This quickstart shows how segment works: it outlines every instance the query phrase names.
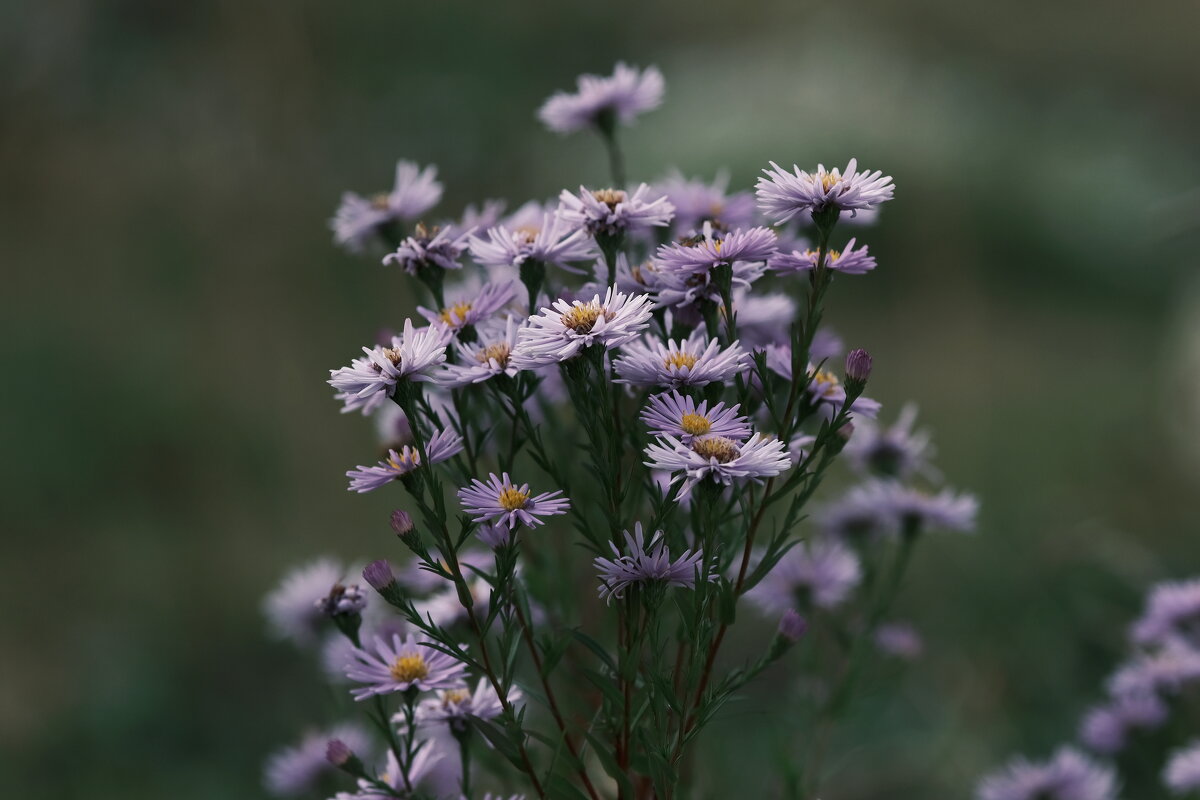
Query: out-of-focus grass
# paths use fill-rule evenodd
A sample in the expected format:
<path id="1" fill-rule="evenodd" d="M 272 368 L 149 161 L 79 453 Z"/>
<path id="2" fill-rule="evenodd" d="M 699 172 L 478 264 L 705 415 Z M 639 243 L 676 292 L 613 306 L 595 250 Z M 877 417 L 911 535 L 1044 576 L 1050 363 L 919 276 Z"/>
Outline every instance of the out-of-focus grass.
<path id="1" fill-rule="evenodd" d="M 322 378 L 378 328 L 412 311 L 401 277 L 334 251 L 325 224 L 341 190 L 383 188 L 399 155 L 440 164 L 450 211 L 483 196 L 538 197 L 604 175 L 600 149 L 585 137 L 558 139 L 538 129 L 532 109 L 581 70 L 604 70 L 617 58 L 660 63 L 669 78 L 668 105 L 626 136 L 633 171 L 650 179 L 670 165 L 704 175 L 728 164 L 736 185 L 749 185 L 765 160 L 842 162 L 851 155 L 895 175 L 899 191 L 869 240 L 882 265 L 875 275 L 839 285 L 829 317 L 842 335 L 876 354 L 872 392 L 893 406 L 915 397 L 936 433 L 944 472 L 985 499 L 980 536 L 930 539 L 901 601 L 928 639 L 925 659 L 866 703 L 840 742 L 850 768 L 835 780 L 836 797 L 963 797 L 977 773 L 1014 748 L 1041 751 L 1067 736 L 1105 671 L 1145 582 L 1199 568 L 1195 463 L 1177 450 L 1197 399 L 1173 372 L 1181 298 L 1195 261 L 1200 91 L 1191 37 L 1196 9 L 1096 3 L 1086 12 L 1031 3 L 768 3 L 736 10 L 703 4 L 428 6 L 121 2 L 100 5 L 18 3 L 0 11 L 4 122 L 0 127 L 0 173 L 8 200 L 0 222 L 6 268 L 0 363 L 4 373 L 5 532 L 0 572 L 9 600 L 0 632 L 0 783 L 22 797 L 255 797 L 262 754 L 303 726 L 312 670 L 263 637 L 257 599 L 288 563 L 320 553 L 387 555 L 389 496 L 345 494 L 340 473 L 374 448 L 367 424 L 338 416 Z M 740 786 L 750 765 L 763 763 L 760 733 L 779 721 L 734 707 L 713 736 L 750 745 L 713 748 L 712 787 Z"/>

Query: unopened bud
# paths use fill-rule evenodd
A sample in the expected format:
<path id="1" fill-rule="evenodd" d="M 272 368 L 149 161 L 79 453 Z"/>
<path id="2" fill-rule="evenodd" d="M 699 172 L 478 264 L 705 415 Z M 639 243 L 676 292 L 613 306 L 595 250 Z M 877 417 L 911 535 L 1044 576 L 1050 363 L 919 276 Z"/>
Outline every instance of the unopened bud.
<path id="1" fill-rule="evenodd" d="M 372 562 L 365 567 L 362 574 L 364 579 L 370 585 L 390 604 L 403 608 L 405 604 L 403 591 L 397 581 L 389 563 L 384 558 Z"/>
<path id="2" fill-rule="evenodd" d="M 789 609 L 784 612 L 779 622 L 778 629 L 778 634 L 785 639 L 792 643 L 796 643 L 804 636 L 807 631 L 808 625 L 807 621 L 795 609 Z"/>
<path id="3" fill-rule="evenodd" d="M 361 761 L 349 746 L 343 740 L 334 738 L 329 741 L 326 748 L 326 759 L 333 766 L 353 776 L 360 778 L 369 778 Z"/>
<path id="4" fill-rule="evenodd" d="M 845 372 L 847 383 L 863 386 L 869 378 L 872 367 L 872 358 L 866 350 L 859 348 L 851 351 L 847 356 L 845 364 Z"/>
<path id="5" fill-rule="evenodd" d="M 390 521 L 391 526 L 398 536 L 404 537 L 412 532 L 415 527 L 411 516 L 403 510 L 397 509 L 392 512 Z"/>

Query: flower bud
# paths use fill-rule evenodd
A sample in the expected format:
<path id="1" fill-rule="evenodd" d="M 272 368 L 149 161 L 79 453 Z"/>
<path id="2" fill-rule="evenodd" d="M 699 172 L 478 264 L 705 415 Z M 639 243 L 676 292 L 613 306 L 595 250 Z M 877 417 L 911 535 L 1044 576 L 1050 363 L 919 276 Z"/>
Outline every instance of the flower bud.
<path id="1" fill-rule="evenodd" d="M 789 609 L 784 612 L 779 622 L 778 629 L 778 635 L 792 643 L 796 643 L 807 633 L 808 623 L 798 612 L 793 609 Z"/>
<path id="2" fill-rule="evenodd" d="M 851 351 L 847 356 L 845 364 L 845 371 L 847 383 L 865 385 L 870 375 L 872 367 L 872 358 L 866 350 L 858 348 Z"/>
<path id="3" fill-rule="evenodd" d="M 402 538 L 414 531 L 415 526 L 411 517 L 408 513 L 400 509 L 392 511 L 390 522 L 391 526 L 398 536 Z"/>
<path id="4" fill-rule="evenodd" d="M 365 581 L 370 585 L 390 604 L 401 608 L 405 607 L 404 593 L 397 581 L 389 563 L 384 558 L 372 562 L 365 567 L 362 574 Z"/>
<path id="5" fill-rule="evenodd" d="M 343 740 L 334 738 L 329 741 L 326 748 L 326 760 L 335 767 L 355 777 L 362 778 L 369 778 L 361 761 L 349 746 Z"/>

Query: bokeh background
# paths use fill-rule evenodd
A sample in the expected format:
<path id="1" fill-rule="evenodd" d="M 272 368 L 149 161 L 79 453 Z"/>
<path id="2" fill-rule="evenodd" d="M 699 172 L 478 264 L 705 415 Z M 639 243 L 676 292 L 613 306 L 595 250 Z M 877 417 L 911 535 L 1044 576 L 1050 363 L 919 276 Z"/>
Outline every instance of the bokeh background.
<path id="1" fill-rule="evenodd" d="M 838 744 L 844 764 L 828 798 L 965 798 L 978 774 L 1017 750 L 1040 754 L 1067 737 L 1119 650 L 1124 629 L 1150 581 L 1200 572 L 1200 298 L 1195 252 L 1200 240 L 1200 6 L 1182 3 L 905 2 L 591 3 L 70 2 L 19 0 L 0 5 L 0 226 L 4 271 L 0 348 L 4 531 L 0 553 L 0 786 L 9 798 L 258 798 L 261 758 L 300 729 L 314 685 L 313 669 L 264 635 L 258 600 L 289 563 L 323 553 L 373 557 L 393 552 L 386 517 L 394 497 L 348 495 L 341 473 L 375 447 L 369 426 L 339 415 L 323 379 L 380 326 L 412 310 L 401 277 L 336 251 L 326 224 L 342 189 L 385 189 L 397 156 L 439 164 L 450 211 L 481 197 L 541 197 L 606 174 L 597 141 L 548 135 L 532 116 L 540 100 L 582 71 L 607 71 L 618 58 L 662 67 L 668 79 L 668 103 L 625 137 L 633 174 L 652 179 L 670 166 L 704 176 L 727 164 L 737 186 L 748 186 L 766 160 L 842 163 L 852 155 L 895 176 L 898 191 L 869 240 L 882 265 L 870 278 L 844 282 L 828 318 L 849 343 L 875 353 L 872 394 L 892 403 L 918 397 L 950 480 L 984 498 L 980 535 L 930 540 L 911 575 L 900 608 L 926 635 L 927 654 L 886 692 L 867 701 Z M 770 716 L 732 709 L 710 737 L 769 730 Z M 756 754 L 712 747 L 717 771 L 739 780 Z"/>

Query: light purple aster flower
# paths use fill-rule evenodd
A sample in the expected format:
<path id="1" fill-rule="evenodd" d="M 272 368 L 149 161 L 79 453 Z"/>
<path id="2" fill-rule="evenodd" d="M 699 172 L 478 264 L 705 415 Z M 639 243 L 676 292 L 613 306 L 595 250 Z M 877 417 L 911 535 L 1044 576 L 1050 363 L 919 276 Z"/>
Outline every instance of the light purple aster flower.
<path id="1" fill-rule="evenodd" d="M 475 383 L 480 383 L 501 375 L 515 376 L 519 370 L 510 360 L 517 343 L 521 320 L 515 317 L 508 317 L 502 326 L 490 325 L 479 329 L 479 340 L 473 344 L 455 343 L 459 354 L 459 361 L 455 364 L 447 364 L 438 380 L 439 385 L 457 388 Z"/>
<path id="2" fill-rule="evenodd" d="M 754 196 L 748 192 L 727 193 L 729 178 L 727 173 L 719 173 L 711 184 L 699 179 L 687 179 L 676 170 L 654 185 L 654 191 L 664 193 L 676 209 L 674 221 L 675 230 L 681 234 L 699 231 L 705 222 L 710 222 L 723 228 L 737 228 L 751 226 L 756 216 Z"/>
<path id="3" fill-rule="evenodd" d="M 736 481 L 755 480 L 779 474 L 792 466 L 786 446 L 781 440 L 759 434 L 742 443 L 722 436 L 695 437 L 689 445 L 672 436 L 663 436 L 644 450 L 648 460 L 644 463 L 653 470 L 663 470 L 673 473 L 672 484 L 682 479 L 683 483 L 679 494 L 680 498 L 688 496 L 696 483 L 708 477 L 722 485 L 731 485 Z"/>
<path id="4" fill-rule="evenodd" d="M 743 287 L 738 287 L 733 294 L 733 305 L 736 310 L 737 331 L 741 341 L 749 348 L 755 349 L 787 341 L 791 324 L 796 319 L 797 309 L 795 300 L 784 293 L 770 293 L 760 294 L 752 293 Z"/>
<path id="5" fill-rule="evenodd" d="M 743 441 L 750 436 L 751 430 L 746 418 L 738 415 L 740 406 L 725 407 L 724 403 L 717 403 L 710 408 L 706 400 L 697 404 L 693 398 L 674 391 L 653 395 L 639 417 L 655 436 L 672 436 L 689 446 L 695 437 L 709 435 L 718 436 L 737 441 Z"/>
<path id="6" fill-rule="evenodd" d="M 747 598 L 765 613 L 774 616 L 796 606 L 805 607 L 811 604 L 824 608 L 833 608 L 843 603 L 861 580 L 861 568 L 858 558 L 852 550 L 836 540 L 823 537 L 800 543 L 789 549 L 765 577 L 746 594 Z"/>
<path id="7" fill-rule="evenodd" d="M 279 638 L 287 639 L 300 646 L 308 646 L 315 643 L 319 634 L 325 627 L 325 614 L 315 606 L 319 600 L 328 596 L 333 587 L 341 584 L 347 573 L 345 566 L 330 558 L 322 558 L 288 572 L 275 589 L 266 596 L 262 606 L 270 629 Z"/>
<path id="8" fill-rule="evenodd" d="M 1153 691 L 1138 690 L 1121 693 L 1106 704 L 1089 710 L 1081 723 L 1079 733 L 1081 741 L 1092 750 L 1109 756 L 1125 747 L 1128 730 L 1135 728 L 1150 729 L 1158 727 L 1166 720 L 1169 710 L 1163 700 Z"/>
<path id="9" fill-rule="evenodd" d="M 486 483 L 474 478 L 470 486 L 459 490 L 458 495 L 464 508 L 474 521 L 495 524 L 505 524 L 510 530 L 520 525 L 532 528 L 545 523 L 540 517 L 565 514 L 569 508 L 569 501 L 562 496 L 561 490 L 532 496 L 528 484 L 514 485 L 507 472 L 498 478 L 493 472 Z"/>
<path id="10" fill-rule="evenodd" d="M 358 791 L 352 793 L 338 792 L 332 800 L 394 800 L 398 797 L 408 797 L 412 794 L 407 787 L 404 774 L 394 752 L 389 749 L 386 758 L 386 765 L 383 771 L 377 775 L 377 780 L 389 788 L 385 789 L 369 781 L 362 779 L 358 779 Z M 408 780 L 414 789 L 420 784 L 428 779 L 442 760 L 446 751 L 427 742 L 420 746 L 409 765 Z"/>
<path id="11" fill-rule="evenodd" d="M 468 204 L 464 210 L 460 222 L 460 228 L 464 230 L 470 229 L 485 230 L 497 225 L 500 221 L 507 205 L 506 201 L 499 199 L 487 199 L 478 207 L 473 204 Z"/>
<path id="12" fill-rule="evenodd" d="M 1155 586 L 1149 594 L 1145 612 L 1132 626 L 1131 639 L 1140 644 L 1158 644 L 1178 636 L 1193 645 L 1200 644 L 1200 578 L 1181 581 L 1165 582 Z"/>
<path id="13" fill-rule="evenodd" d="M 631 194 L 619 189 L 590 190 L 581 185 L 578 196 L 564 189 L 560 196 L 560 203 L 557 213 L 564 221 L 584 229 L 594 236 L 617 236 L 628 230 L 636 230 L 669 225 L 675 210 L 664 195 L 652 200 L 649 186 L 643 183 Z"/>
<path id="14" fill-rule="evenodd" d="M 760 210 L 780 224 L 805 211 L 819 213 L 830 207 L 846 211 L 868 210 L 893 197 L 894 189 L 891 176 L 883 176 L 881 172 L 858 171 L 856 159 L 851 159 L 843 172 L 835 168 L 828 172 L 822 164 L 811 174 L 794 166 L 792 173 L 771 162 L 772 169 L 763 169 L 765 177 L 759 179 L 756 189 Z"/>
<path id="15" fill-rule="evenodd" d="M 460 232 L 452 225 L 428 227 L 419 223 L 415 228 L 413 234 L 405 239 L 394 252 L 387 255 L 382 259 L 385 265 L 395 264 L 414 276 L 421 269 L 434 268 L 445 270 L 458 270 L 462 268 L 460 260 L 474 231 L 470 230 Z"/>
<path id="16" fill-rule="evenodd" d="M 825 269 L 850 275 L 858 275 L 867 273 L 876 267 L 876 259 L 869 255 L 867 245 L 855 249 L 856 239 L 852 238 L 842 250 L 833 249 L 827 250 L 824 265 Z M 768 260 L 768 267 L 773 271 L 786 273 L 811 271 L 816 268 L 820 251 L 808 249 L 803 251 L 796 250 L 777 253 Z"/>
<path id="17" fill-rule="evenodd" d="M 831 371 L 824 369 L 817 369 L 811 362 L 808 366 L 808 373 L 811 377 L 807 389 L 807 396 L 810 402 L 818 407 L 818 412 L 823 418 L 830 419 L 840 410 L 847 397 L 845 389 L 838 377 Z M 792 361 L 792 352 L 790 344 L 773 344 L 763 348 L 767 367 L 774 372 L 790 382 L 793 378 Z M 874 418 L 881 408 L 881 403 L 871 398 L 859 395 L 851 405 L 850 410 L 863 417 Z"/>
<path id="18" fill-rule="evenodd" d="M 466 684 L 449 689 L 439 690 L 434 697 L 422 700 L 416 707 L 416 719 L 418 728 L 431 724 L 447 724 L 452 731 L 461 732 L 465 730 L 469 720 L 473 718 L 487 720 L 496 719 L 503 711 L 503 705 L 490 681 L 481 677 L 473 693 Z M 511 687 L 507 699 L 511 705 L 519 705 L 523 695 L 518 688 Z M 403 723 L 403 714 L 397 716 L 396 721 Z"/>
<path id="19" fill-rule="evenodd" d="M 583 349 L 594 344 L 610 349 L 621 346 L 634 339 L 645 329 L 652 314 L 652 303 L 649 295 L 629 296 L 610 287 L 602 298 L 598 293 L 588 302 L 557 300 L 550 308 L 542 308 L 519 333 L 517 345 L 512 354 L 512 363 L 519 369 L 532 369 L 561 362 L 574 357 Z"/>
<path id="20" fill-rule="evenodd" d="M 371 751 L 371 740 L 359 726 L 347 723 L 333 727 L 326 731 L 309 733 L 296 745 L 280 749 L 269 756 L 264 765 L 263 785 L 268 793 L 281 797 L 302 795 L 316 788 L 317 781 L 324 775 L 331 773 L 334 769 L 325 756 L 329 741 L 336 739 L 342 741 L 353 752 L 363 758 Z"/>
<path id="21" fill-rule="evenodd" d="M 656 338 L 645 338 L 627 345 L 612 366 L 621 377 L 615 382 L 639 386 L 662 386 L 672 388 L 687 386 L 704 386 L 713 382 L 725 382 L 747 369 L 751 363 L 751 356 L 735 341 L 722 350 L 718 339 L 708 340 L 702 330 L 697 330 L 687 340 L 662 342 Z"/>
<path id="22" fill-rule="evenodd" d="M 473 326 L 490 317 L 511 302 L 516 295 L 516 285 L 510 281 L 486 283 L 480 290 L 461 294 L 453 299 L 446 308 L 439 310 L 418 307 L 417 311 L 434 326 L 442 326 L 456 332 L 468 326 Z"/>
<path id="23" fill-rule="evenodd" d="M 400 450 L 389 450 L 388 457 L 373 466 L 365 466 L 361 465 L 345 473 L 350 480 L 348 490 L 360 493 L 366 493 L 409 474 L 420 466 L 421 458 L 419 450 L 412 446 L 405 446 Z M 460 436 L 450 430 L 434 432 L 426 443 L 426 451 L 431 465 L 448 460 L 462 451 L 463 442 Z"/>
<path id="24" fill-rule="evenodd" d="M 978 786 L 976 795 L 979 800 L 1116 800 L 1117 784 L 1115 774 L 1111 768 L 1098 764 L 1073 748 L 1063 747 L 1046 763 L 1033 763 L 1019 756 L 999 771 L 985 777 Z"/>
<path id="25" fill-rule="evenodd" d="M 655 66 L 643 70 L 618 62 L 611 77 L 584 74 L 577 77 L 577 91 L 573 93 L 559 92 L 551 96 L 538 111 L 538 117 L 552 132 L 569 133 L 591 126 L 603 129 L 617 122 L 628 126 L 639 114 L 655 109 L 661 104 L 665 87 L 663 76 Z"/>
<path id="26" fill-rule="evenodd" d="M 373 641 L 374 653 L 364 648 L 354 652 L 352 662 L 345 666 L 346 675 L 350 680 L 365 685 L 350 692 L 357 702 L 373 696 L 406 691 L 411 688 L 423 691 L 451 688 L 460 683 L 466 665 L 449 655 L 419 642 L 411 635 L 404 639 L 394 634 L 390 641 L 376 636 Z"/>
<path id="27" fill-rule="evenodd" d="M 1185 686 L 1200 679 L 1200 652 L 1181 640 L 1168 640 L 1156 649 L 1138 654 L 1118 669 L 1110 678 L 1108 684 L 1109 693 L 1114 696 L 1143 692 L 1176 692 Z"/>
<path id="28" fill-rule="evenodd" d="M 402 335 L 391 339 L 391 347 L 362 348 L 367 357 L 354 359 L 350 366 L 332 370 L 328 383 L 338 390 L 337 398 L 344 402 L 344 411 L 360 410 L 365 414 L 374 410 L 394 393 L 397 382 L 401 380 L 430 381 L 437 367 L 444 363 L 449 331 L 441 327 L 414 328 L 411 321 L 406 318 Z"/>
<path id="29" fill-rule="evenodd" d="M 493 550 L 499 549 L 506 546 L 512 541 L 514 531 L 503 525 L 484 524 L 479 526 L 476 533 L 481 542 Z"/>
<path id="30" fill-rule="evenodd" d="M 659 583 L 668 587 L 694 588 L 698 572 L 702 570 L 703 554 L 699 551 L 684 550 L 673 562 L 665 542 L 663 531 L 657 531 L 647 544 L 645 540 L 641 523 L 637 522 L 633 533 L 624 530 L 625 554 L 611 541 L 609 545 L 613 552 L 613 558 L 596 557 L 593 562 L 598 571 L 601 585 L 598 591 L 600 597 L 610 603 L 613 598 L 622 599 L 627 589 L 636 584 Z M 715 580 L 715 576 L 709 575 L 707 580 Z"/>
<path id="31" fill-rule="evenodd" d="M 1163 783 L 1176 795 L 1185 795 L 1200 789 L 1200 741 L 1192 741 L 1184 747 L 1172 751 L 1163 773 Z"/>
<path id="32" fill-rule="evenodd" d="M 529 259 L 557 266 L 577 273 L 581 271 L 569 263 L 594 259 L 597 254 L 595 244 L 585 230 L 561 218 L 554 212 L 542 212 L 539 223 L 512 228 L 502 225 L 488 229 L 486 238 L 472 236 L 469 244 L 472 257 L 482 266 L 499 268 L 518 267 Z"/>
<path id="33" fill-rule="evenodd" d="M 710 224 L 706 223 L 701 236 L 681 242 L 661 245 L 658 249 L 656 259 L 660 272 L 671 274 L 694 275 L 705 273 L 720 265 L 727 265 L 745 261 L 764 261 L 774 254 L 777 248 L 777 236 L 771 229 L 764 227 L 738 229 L 723 235 L 713 230 Z"/>
<path id="34" fill-rule="evenodd" d="M 865 419 L 856 421 L 854 432 L 843 452 L 852 468 L 864 475 L 875 473 L 905 479 L 917 473 L 934 479 L 939 475 L 928 462 L 934 451 L 928 431 L 913 431 L 918 409 L 909 403 L 901 411 L 897 420 L 893 425 L 886 427 Z"/>
<path id="35" fill-rule="evenodd" d="M 883 502 L 873 483 L 853 487 L 836 500 L 821 507 L 815 513 L 816 522 L 823 533 L 840 539 L 853 541 L 898 534 L 897 521 L 890 511 L 890 507 Z"/>
<path id="36" fill-rule="evenodd" d="M 390 193 L 376 195 L 368 199 L 351 192 L 346 192 L 332 222 L 336 243 L 354 251 L 361 250 L 368 239 L 376 234 L 381 227 L 396 220 L 414 220 L 438 203 L 442 195 L 443 188 L 436 180 L 436 167 L 430 166 L 423 170 L 413 162 L 401 160 L 397 163 L 394 187 Z"/>

